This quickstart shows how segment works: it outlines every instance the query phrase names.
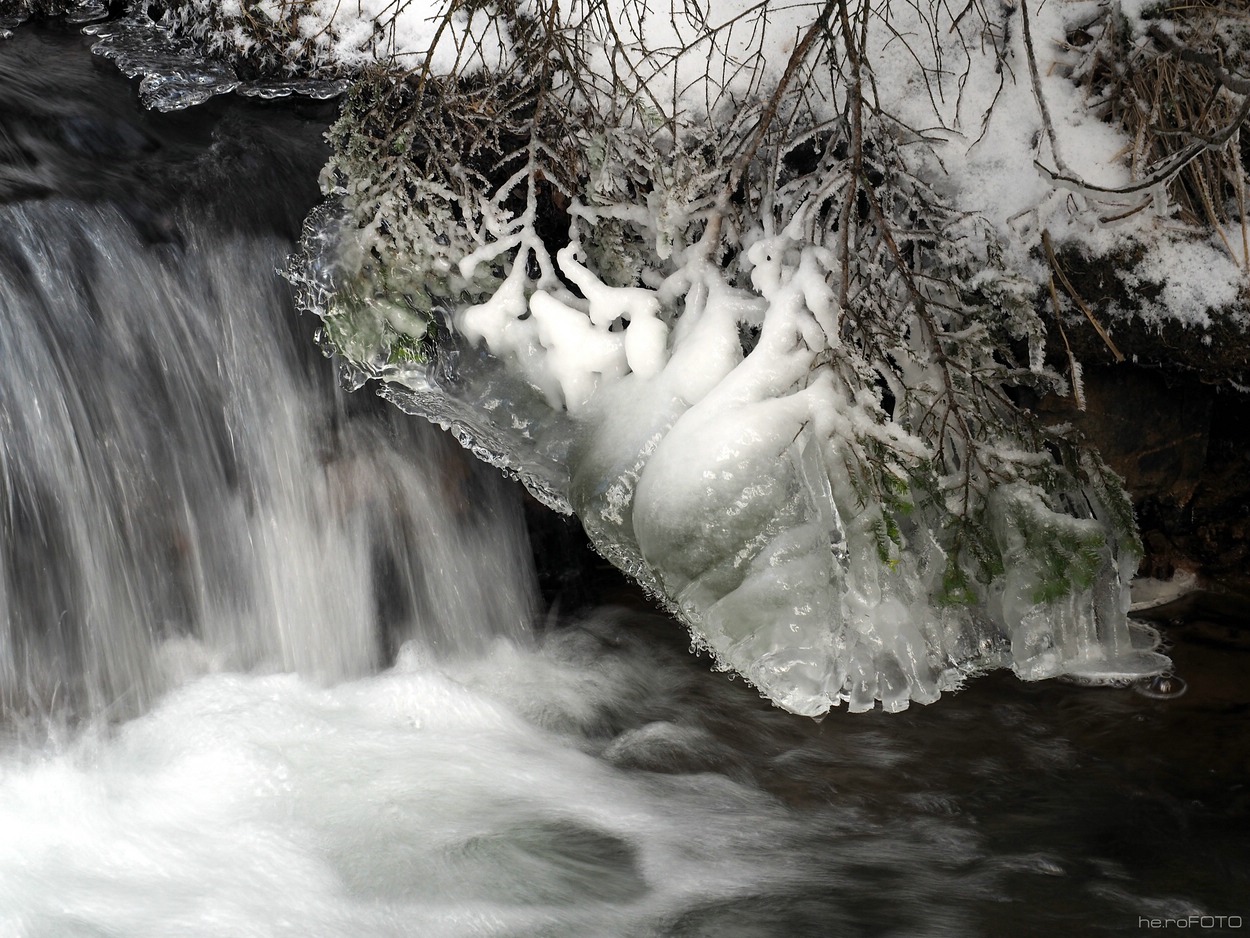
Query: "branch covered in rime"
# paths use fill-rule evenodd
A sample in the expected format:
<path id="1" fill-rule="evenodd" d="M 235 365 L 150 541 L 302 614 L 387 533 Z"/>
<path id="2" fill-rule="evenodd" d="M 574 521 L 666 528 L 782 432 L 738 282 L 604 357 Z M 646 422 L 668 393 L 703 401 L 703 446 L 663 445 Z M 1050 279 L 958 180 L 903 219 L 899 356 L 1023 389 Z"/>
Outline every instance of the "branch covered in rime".
<path id="1" fill-rule="evenodd" d="M 1115 5 L 1084 25 L 1067 22 L 1067 49 L 1048 46 L 1073 3 L 1054 8 L 884 4 L 839 0 L 785 6 L 765 0 L 704 7 L 591 0 L 571 3 L 448 4 L 423 21 L 425 46 L 399 43 L 399 18 L 383 34 L 396 45 L 360 77 L 330 135 L 336 152 L 323 180 L 345 213 L 336 238 L 334 295 L 320 310 L 331 345 L 402 404 L 453 427 L 466 443 L 522 475 L 546 502 L 576 510 L 599 549 L 666 601 L 719 658 L 796 712 L 931 700 L 975 669 L 1007 664 L 1027 678 L 1066 673 L 1128 676 L 1159 665 L 1129 635 L 1124 588 L 1138 550 L 1133 513 L 1119 481 L 1068 429 L 1039 422 L 1025 403 L 1048 393 L 1082 398 L 1080 365 L 1070 353 L 1054 367 L 1046 356 L 1044 311 L 1063 329 L 1064 296 L 1119 350 L 1062 270 L 1052 238 L 1133 210 L 1138 165 L 1153 192 L 1223 154 L 1244 117 L 1239 99 L 1216 121 L 1224 138 L 1191 124 L 1174 150 L 1156 159 L 1143 153 L 1105 179 L 1089 177 L 1092 129 L 1072 115 L 1081 82 L 1093 83 L 1115 38 Z M 1008 183 L 1033 195 L 972 188 L 1008 156 L 1026 173 Z M 1237 96 L 1236 82 L 1165 45 L 1162 53 L 1206 70 L 1219 95 Z"/>

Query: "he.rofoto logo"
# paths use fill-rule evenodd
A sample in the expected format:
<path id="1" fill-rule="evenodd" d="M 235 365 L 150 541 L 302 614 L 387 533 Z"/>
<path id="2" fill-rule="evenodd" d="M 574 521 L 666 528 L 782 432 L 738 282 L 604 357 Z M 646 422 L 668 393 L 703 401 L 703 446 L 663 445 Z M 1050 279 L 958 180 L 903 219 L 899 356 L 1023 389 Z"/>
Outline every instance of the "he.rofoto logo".
<path id="1" fill-rule="evenodd" d="M 1195 914 L 1184 918 L 1147 918 L 1139 915 L 1138 927 L 1155 929 L 1168 928 L 1194 929 L 1201 930 L 1218 928 L 1237 929 L 1243 928 L 1243 920 L 1241 916 L 1209 915 L 1199 915 Z"/>

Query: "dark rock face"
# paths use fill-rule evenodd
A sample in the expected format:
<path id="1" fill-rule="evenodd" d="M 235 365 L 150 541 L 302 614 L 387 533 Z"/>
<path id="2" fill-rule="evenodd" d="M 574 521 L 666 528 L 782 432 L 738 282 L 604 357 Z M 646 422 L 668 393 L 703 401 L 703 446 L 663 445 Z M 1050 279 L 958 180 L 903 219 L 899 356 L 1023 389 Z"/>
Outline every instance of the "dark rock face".
<path id="1" fill-rule="evenodd" d="M 1192 379 L 1171 379 L 1162 373 L 1123 367 L 1089 369 L 1085 376 L 1086 410 L 1077 411 L 1070 400 L 1052 401 L 1046 409 L 1079 427 L 1097 446 L 1105 459 L 1123 476 L 1136 501 L 1154 499 L 1186 504 L 1193 497 L 1200 473 L 1207 462 L 1214 397 L 1213 389 Z"/>
<path id="2" fill-rule="evenodd" d="M 1124 479 L 1135 504 L 1146 553 L 1140 573 L 1165 579 L 1177 568 L 1195 571 L 1211 582 L 1250 595 L 1250 478 L 1245 470 L 1250 453 L 1250 395 L 1240 390 L 1250 384 L 1250 343 L 1244 306 L 1212 311 L 1205 329 L 1164 317 L 1153 320 L 1135 314 L 1157 303 L 1163 286 L 1127 277 L 1141 259 L 1132 253 L 1088 258 L 1071 249 L 1059 250 L 1059 263 L 1089 312 L 1110 335 L 1117 349 L 1111 349 L 1083 314 L 1070 307 L 1061 330 L 1051 327 L 1049 354 L 1055 363 L 1065 360 L 1064 340 L 1085 367 L 1086 411 L 1078 411 L 1071 400 L 1047 399 L 1038 408 L 1047 419 L 1073 422 Z"/>
<path id="3" fill-rule="evenodd" d="M 1246 325 L 1247 294 L 1244 288 L 1238 304 L 1209 311 L 1210 324 L 1201 329 L 1169 317 L 1142 318 L 1138 311 L 1157 309 L 1164 285 L 1134 275 L 1142 259 L 1139 250 L 1087 258 L 1071 248 L 1059 250 L 1059 264 L 1094 319 L 1108 332 L 1125 361 L 1171 375 L 1189 375 L 1208 383 L 1250 384 L 1250 337 Z M 1075 356 L 1089 368 L 1118 362 L 1115 355 L 1084 316 L 1065 300 L 1068 311 L 1064 320 L 1065 335 Z M 1050 351 L 1062 361 L 1063 347 L 1057 329 L 1051 329 Z M 1050 304 L 1044 291 L 1038 302 Z M 1054 321 L 1050 313 L 1043 313 L 1044 318 Z"/>
<path id="4" fill-rule="evenodd" d="M 1085 378 L 1087 407 L 1079 412 L 1070 400 L 1047 399 L 1039 407 L 1048 418 L 1073 422 L 1124 479 L 1136 505 L 1146 553 L 1140 573 L 1165 579 L 1177 568 L 1192 570 L 1233 590 L 1250 592 L 1250 476 L 1245 469 L 1250 456 L 1250 396 L 1204 380 L 1200 376 L 1125 364 L 1088 369 Z"/>
<path id="5" fill-rule="evenodd" d="M 1193 497 L 1179 508 L 1179 518 L 1169 525 L 1170 518 L 1162 514 L 1161 530 L 1171 533 L 1172 547 L 1183 556 L 1197 561 L 1200 571 L 1241 592 L 1250 593 L 1250 477 L 1246 470 L 1250 457 L 1250 403 L 1244 395 L 1218 390 L 1214 393 L 1208 457 L 1198 478 Z"/>

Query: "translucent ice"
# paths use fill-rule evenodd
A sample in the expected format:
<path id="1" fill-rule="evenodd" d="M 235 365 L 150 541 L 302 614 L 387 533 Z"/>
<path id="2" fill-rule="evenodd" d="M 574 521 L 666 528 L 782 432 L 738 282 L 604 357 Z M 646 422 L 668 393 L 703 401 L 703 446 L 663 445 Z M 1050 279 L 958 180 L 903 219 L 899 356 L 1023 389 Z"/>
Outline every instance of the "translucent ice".
<path id="1" fill-rule="evenodd" d="M 898 463 L 921 465 L 929 456 L 922 443 L 884 416 L 877 391 L 851 387 L 829 363 L 838 312 L 817 251 L 797 250 L 779 240 L 752 247 L 753 289 L 731 287 L 715 265 L 695 260 L 660 290 L 608 287 L 581 261 L 574 244 L 559 254 L 560 268 L 579 291 L 573 295 L 555 279 L 530 283 L 519 263 L 490 298 L 457 311 L 440 310 L 428 362 L 396 362 L 381 349 L 352 357 L 357 377 L 381 379 L 384 397 L 451 430 L 474 453 L 519 477 L 541 501 L 558 510 L 576 512 L 597 549 L 665 603 L 725 668 L 738 671 L 778 704 L 798 714 L 817 715 L 844 701 L 851 710 L 904 710 L 912 700 L 929 703 L 977 670 L 1008 666 L 1028 680 L 1072 673 L 1098 679 L 1125 679 L 1163 669 L 1167 659 L 1134 645 L 1126 613 L 1125 564 L 1099 520 L 1051 510 L 1028 483 L 1005 485 L 989 499 L 986 516 L 1006 570 L 973 604 L 945 599 L 948 550 L 940 543 L 941 527 L 898 478 L 900 504 L 893 508 L 866 497 L 860 475 L 873 447 L 888 448 Z M 329 207 L 311 220 L 292 274 L 308 307 L 333 319 L 335 215 Z M 1059 591 L 1037 556 L 1069 551 L 1051 564 L 1069 578 Z M 743 326 L 760 330 L 748 352 L 740 336 Z"/>
<path id="2" fill-rule="evenodd" d="M 174 38 L 168 31 L 145 15 L 136 13 L 118 19 L 86 26 L 83 31 L 98 38 L 91 51 L 112 60 L 125 75 L 142 78 L 138 94 L 144 106 L 157 111 L 175 111 L 202 104 L 216 95 L 236 91 L 245 95 L 263 98 L 285 97 L 294 94 L 315 98 L 330 98 L 342 94 L 348 82 L 311 79 L 242 82 L 229 64 L 209 58 Z"/>

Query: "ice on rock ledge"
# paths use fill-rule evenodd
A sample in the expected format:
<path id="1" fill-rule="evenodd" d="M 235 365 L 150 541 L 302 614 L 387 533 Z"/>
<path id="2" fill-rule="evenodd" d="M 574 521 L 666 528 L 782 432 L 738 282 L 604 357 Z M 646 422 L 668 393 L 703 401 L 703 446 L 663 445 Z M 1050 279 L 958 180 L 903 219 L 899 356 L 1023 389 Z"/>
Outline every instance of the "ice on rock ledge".
<path id="1" fill-rule="evenodd" d="M 141 78 L 139 97 L 145 107 L 162 112 L 182 110 L 202 104 L 217 95 L 237 92 L 244 95 L 268 99 L 297 95 L 317 99 L 336 98 L 348 88 L 348 81 L 314 79 L 242 81 L 230 65 L 210 58 L 177 39 L 164 27 L 142 13 L 133 12 L 125 16 L 85 27 L 84 32 L 97 38 L 91 51 L 113 61 L 121 72 L 131 78 Z"/>
<path id="2" fill-rule="evenodd" d="M 518 477 L 547 506 L 577 514 L 598 551 L 649 590 L 689 627 L 696 642 L 786 710 L 815 717 L 844 702 L 851 711 L 904 709 L 913 701 L 928 704 L 975 672 L 1008 666 L 1028 680 L 1071 674 L 1121 680 L 1165 670 L 1169 662 L 1134 640 L 1127 621 L 1127 569 L 1094 520 L 1048 512 L 1025 483 L 1005 486 L 990 499 L 991 526 L 1003 548 L 1004 573 L 974 605 L 941 600 L 948 557 L 923 510 L 900 514 L 903 526 L 865 495 L 854 473 L 871 443 L 918 462 L 928 457 L 921 443 L 883 417 L 877 391 L 851 388 L 832 366 L 831 342 L 840 332 L 821 253 L 761 241 L 752 248 L 753 290 L 733 288 L 709 262 L 690 262 L 659 291 L 610 287 L 598 279 L 571 244 L 558 255 L 559 270 L 581 295 L 570 293 L 554 276 L 532 282 L 519 262 L 485 301 L 442 312 L 429 362 L 395 364 L 383 349 L 353 357 L 350 366 L 360 378 L 378 378 L 392 403 L 450 429 L 473 453 Z M 311 217 L 292 275 L 307 309 L 333 317 L 335 215 L 330 207 Z M 1030 538 L 1050 529 L 1090 574 L 1063 595 L 1050 596 L 1030 554 L 1039 548 Z M 759 327 L 758 342 L 745 354 L 739 326 Z"/>

